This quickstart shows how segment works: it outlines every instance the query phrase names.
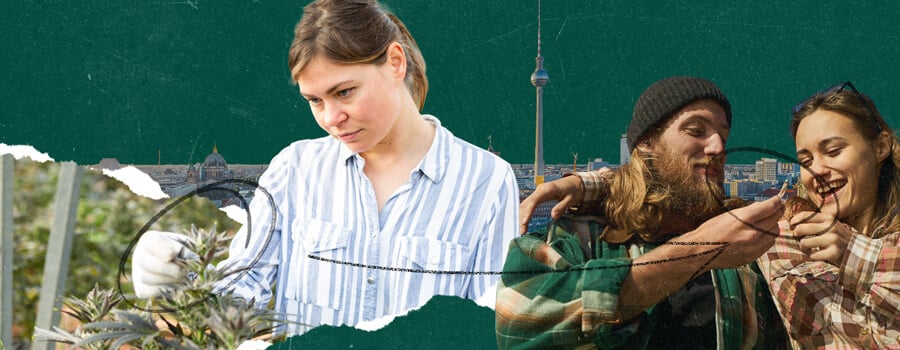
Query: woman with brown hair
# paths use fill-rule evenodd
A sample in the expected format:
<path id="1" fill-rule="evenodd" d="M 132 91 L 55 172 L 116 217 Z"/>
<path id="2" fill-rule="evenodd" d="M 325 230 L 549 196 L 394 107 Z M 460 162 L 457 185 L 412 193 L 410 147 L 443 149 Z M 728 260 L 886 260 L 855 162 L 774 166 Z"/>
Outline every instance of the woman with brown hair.
<path id="1" fill-rule="evenodd" d="M 434 116 L 421 114 L 428 88 L 424 62 L 418 46 L 403 23 L 374 0 L 316 0 L 306 6 L 289 51 L 289 69 L 319 126 L 330 136 L 295 142 L 276 155 L 258 182 L 272 197 L 277 213 L 273 221 L 268 199 L 258 191 L 251 205 L 252 231 L 241 230 L 231 246 L 229 258 L 218 268 L 250 268 L 249 272 L 226 288 L 237 295 L 266 305 L 274 293 L 275 310 L 289 316 L 286 332 L 294 335 L 321 324 L 350 325 L 403 312 L 423 305 L 434 295 L 451 295 L 474 299 L 491 290 L 498 277 L 476 272 L 501 270 L 507 244 L 515 235 L 518 190 L 510 165 L 492 154 L 454 137 Z M 182 276 L 172 259 L 181 247 L 165 235 L 147 233 L 135 252 L 133 260 L 136 293 L 140 296 L 154 296 Z M 249 233 L 250 244 L 243 247 Z"/>
<path id="2" fill-rule="evenodd" d="M 900 196 L 900 150 L 896 145 L 898 140 L 869 97 L 857 91 L 850 82 L 845 82 L 801 102 L 792 111 L 791 132 L 796 144 L 798 160 L 802 166 L 801 179 L 813 208 L 799 211 L 782 223 L 782 232 L 775 244 L 759 261 L 795 348 L 900 348 L 900 255 L 900 218 L 897 213 Z"/>

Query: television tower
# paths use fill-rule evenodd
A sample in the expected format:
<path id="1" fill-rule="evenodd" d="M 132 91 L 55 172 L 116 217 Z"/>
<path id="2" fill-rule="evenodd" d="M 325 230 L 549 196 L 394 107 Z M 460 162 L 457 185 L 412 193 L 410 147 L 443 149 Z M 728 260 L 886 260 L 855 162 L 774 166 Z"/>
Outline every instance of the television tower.
<path id="1" fill-rule="evenodd" d="M 538 34 L 537 47 L 536 68 L 531 77 L 531 84 L 536 87 L 536 137 L 535 152 L 534 179 L 535 187 L 544 182 L 544 176 L 545 168 L 543 154 L 543 143 L 542 130 L 543 110 L 542 97 L 543 87 L 549 80 L 549 76 L 547 72 L 543 67 L 543 58 L 541 55 L 541 21 L 540 0 L 538 0 Z"/>

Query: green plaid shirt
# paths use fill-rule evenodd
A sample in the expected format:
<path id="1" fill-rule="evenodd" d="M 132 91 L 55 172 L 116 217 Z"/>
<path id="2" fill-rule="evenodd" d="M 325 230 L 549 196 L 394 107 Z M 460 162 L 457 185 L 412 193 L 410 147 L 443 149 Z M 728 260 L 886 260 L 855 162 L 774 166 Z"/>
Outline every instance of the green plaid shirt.
<path id="1" fill-rule="evenodd" d="M 546 234 L 532 233 L 517 238 L 511 242 L 502 277 L 498 285 L 496 309 L 496 330 L 499 349 L 556 348 L 644 348 L 650 339 L 656 324 L 667 320 L 659 319 L 652 306 L 633 319 L 623 322 L 617 318 L 617 307 L 620 288 L 631 267 L 631 260 L 656 247 L 651 244 L 609 244 L 597 238 L 604 228 L 603 224 L 589 217 L 559 219 L 551 224 Z M 712 275 L 718 290 L 717 331 L 720 346 L 728 349 L 745 348 L 776 348 L 785 346 L 783 331 L 778 320 L 767 289 L 748 266 L 739 269 L 715 270 Z M 766 305 L 757 309 L 757 303 Z"/>

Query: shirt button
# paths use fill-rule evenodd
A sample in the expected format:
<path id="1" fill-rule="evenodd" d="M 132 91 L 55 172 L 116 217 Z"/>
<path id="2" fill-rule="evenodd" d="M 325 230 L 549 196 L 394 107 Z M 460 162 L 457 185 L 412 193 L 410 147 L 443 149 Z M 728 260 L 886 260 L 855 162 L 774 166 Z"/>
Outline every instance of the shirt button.
<path id="1" fill-rule="evenodd" d="M 375 282 L 375 278 L 373 277 L 369 277 L 368 276 L 367 281 L 370 284 L 374 284 Z"/>
<path id="2" fill-rule="evenodd" d="M 429 253 L 429 260 L 430 264 L 435 265 L 439 264 L 440 258 L 437 252 L 432 251 L 430 255 Z"/>
<path id="3" fill-rule="evenodd" d="M 869 327 L 865 327 L 859 332 L 863 335 L 867 335 L 871 332 L 870 331 Z"/>

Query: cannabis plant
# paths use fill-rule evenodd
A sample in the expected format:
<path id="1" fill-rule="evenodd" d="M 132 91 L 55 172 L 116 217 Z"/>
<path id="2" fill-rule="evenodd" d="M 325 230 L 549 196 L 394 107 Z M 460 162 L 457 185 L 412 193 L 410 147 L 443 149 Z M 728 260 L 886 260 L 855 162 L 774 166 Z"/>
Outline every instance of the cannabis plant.
<path id="1" fill-rule="evenodd" d="M 247 340 L 267 336 L 272 333 L 277 322 L 283 322 L 283 317 L 271 311 L 264 305 L 255 305 L 254 300 L 245 300 L 217 290 L 222 281 L 244 271 L 227 267 L 213 268 L 214 263 L 223 259 L 229 238 L 224 232 L 206 231 L 192 227 L 182 245 L 197 255 L 193 258 L 180 260 L 189 276 L 173 289 L 166 291 L 159 297 L 144 301 L 136 299 L 133 295 L 124 296 L 116 289 L 102 290 L 96 287 L 83 298 L 65 298 L 63 312 L 77 319 L 81 324 L 72 332 L 56 327 L 52 330 L 36 329 L 35 334 L 36 339 L 70 344 L 75 348 L 96 349 L 118 349 L 124 346 L 145 349 L 234 349 Z"/>

